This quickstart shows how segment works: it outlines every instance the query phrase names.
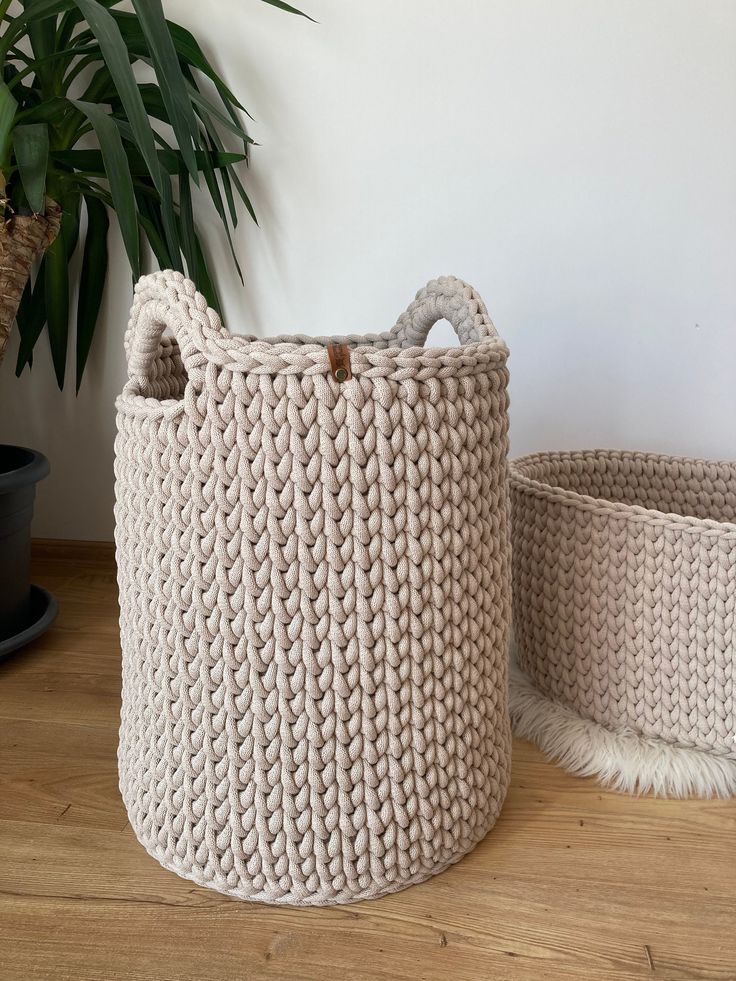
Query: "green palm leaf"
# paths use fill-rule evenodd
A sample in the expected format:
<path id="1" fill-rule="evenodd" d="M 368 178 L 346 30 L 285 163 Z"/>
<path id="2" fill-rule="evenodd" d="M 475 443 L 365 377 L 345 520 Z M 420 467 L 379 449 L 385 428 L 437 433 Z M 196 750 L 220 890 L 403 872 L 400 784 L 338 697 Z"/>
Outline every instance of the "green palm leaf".
<path id="1" fill-rule="evenodd" d="M 155 186 L 160 192 L 163 181 L 155 151 L 154 135 L 131 68 L 126 47 L 116 23 L 111 14 L 93 0 L 74 0 L 84 15 L 93 33 L 99 42 L 106 64 L 115 83 L 140 150 L 149 167 L 150 174 Z"/>
<path id="2" fill-rule="evenodd" d="M 160 0 L 133 0 L 133 5 L 148 43 L 156 73 L 163 101 L 180 150 L 192 179 L 198 184 L 198 171 L 194 151 L 198 138 L 198 127 L 191 103 L 184 88 L 184 81 L 175 47 L 168 29 Z"/>
<path id="3" fill-rule="evenodd" d="M 314 23 L 316 23 L 313 18 L 287 3 L 283 2 L 283 0 L 263 0 L 267 3 L 285 11 L 304 17 Z"/>
<path id="4" fill-rule="evenodd" d="M 80 280 L 79 295 L 77 311 L 76 354 L 76 389 L 79 389 L 90 349 L 102 299 L 107 272 L 108 260 L 107 238 L 109 225 L 109 219 L 105 205 L 95 198 L 85 195 L 84 199 L 87 213 L 87 228 Z"/>
<path id="5" fill-rule="evenodd" d="M 0 81 L 0 169 L 5 170 L 12 142 L 12 130 L 18 104 L 4 81 Z"/>
<path id="6" fill-rule="evenodd" d="M 49 251 L 48 249 L 41 262 L 27 309 L 27 315 L 20 326 L 21 339 L 16 366 L 16 375 L 20 375 L 24 367 L 31 364 L 33 349 L 43 330 L 44 324 L 48 324 L 57 381 L 61 373 L 60 388 L 63 383 L 63 364 L 66 359 L 66 339 L 68 332 L 68 316 L 65 323 L 58 307 L 52 313 L 53 329 L 48 315 L 47 284 L 52 274 L 48 271 Z M 62 211 L 60 231 L 55 242 L 63 242 L 65 262 L 67 267 L 76 249 L 79 236 L 79 198 L 76 194 L 62 193 L 59 198 Z M 64 305 L 64 296 L 68 296 L 68 280 L 65 294 L 61 293 L 61 305 Z M 56 260 L 60 265 L 61 259 L 57 252 Z M 68 315 L 68 298 L 66 302 Z"/>
<path id="7" fill-rule="evenodd" d="M 167 27 L 175 48 L 180 64 L 196 68 L 212 81 L 222 99 L 245 111 L 242 105 L 226 85 L 207 59 L 198 43 L 191 33 L 180 25 L 167 20 Z M 115 11 L 113 14 L 124 38 L 129 51 L 139 57 L 147 57 L 148 53 L 143 32 L 135 15 L 124 11 Z"/>
<path id="8" fill-rule="evenodd" d="M 17 323 L 20 335 L 20 343 L 17 357 L 15 373 L 18 378 L 27 364 L 31 366 L 33 358 L 32 353 L 35 345 L 43 330 L 46 320 L 45 292 L 44 288 L 46 259 L 44 255 L 41 261 L 33 288 L 30 281 L 26 284 L 22 300 L 17 313 Z"/>
<path id="9" fill-rule="evenodd" d="M 205 257 L 199 237 L 195 235 L 197 253 L 196 280 L 199 290 L 205 297 L 209 305 L 222 316 L 222 308 L 216 288 L 215 284 L 210 273 L 207 261 Z"/>
<path id="10" fill-rule="evenodd" d="M 49 151 L 49 142 L 48 127 L 42 123 L 15 126 L 13 133 L 13 144 L 20 176 L 29 205 L 33 212 L 37 214 L 44 211 L 45 190 Z"/>
<path id="11" fill-rule="evenodd" d="M 129 164 L 118 128 L 113 118 L 97 106 L 77 100 L 71 100 L 78 109 L 87 116 L 95 130 L 98 139 L 123 240 L 135 280 L 140 276 L 140 248 L 136 212 L 136 204 Z"/>
<path id="12" fill-rule="evenodd" d="M 174 261 L 173 268 L 179 271 L 185 272 L 181 259 L 182 251 L 179 228 L 170 179 L 167 176 L 164 188 L 164 192 L 160 197 L 160 209 L 167 246 Z"/>
<path id="13" fill-rule="evenodd" d="M 179 175 L 179 226 L 182 251 L 186 262 L 189 277 L 193 279 L 196 275 L 197 260 L 194 223 L 191 192 L 187 173 L 183 169 Z"/>
<path id="14" fill-rule="evenodd" d="M 53 364 L 59 389 L 63 389 L 66 361 L 69 315 L 69 285 L 67 249 L 63 227 L 45 255 L 45 269 L 44 288 L 47 324 Z"/>
<path id="15" fill-rule="evenodd" d="M 205 97 L 199 91 L 191 82 L 187 81 L 185 83 L 192 103 L 197 107 L 216 119 L 221 125 L 236 135 L 242 140 L 249 143 L 253 142 L 239 122 L 228 115 L 222 112 Z"/>
<path id="16" fill-rule="evenodd" d="M 47 327 L 54 370 L 59 388 L 63 390 L 68 344 L 69 310 L 69 261 L 76 249 L 79 237 L 80 215 L 80 200 L 78 196 L 71 197 L 61 197 L 63 212 L 59 234 L 46 252 L 44 284 Z"/>
<path id="17" fill-rule="evenodd" d="M 158 204 L 147 195 L 141 194 L 137 198 L 140 225 L 153 252 L 161 268 L 166 269 L 174 268 L 174 262 L 165 240 L 165 234 Z"/>
<path id="18" fill-rule="evenodd" d="M 52 150 L 51 156 L 53 160 L 68 167 L 98 176 L 105 176 L 105 163 L 101 151 L 93 149 Z M 212 153 L 196 151 L 196 165 L 199 170 L 212 169 L 222 169 L 243 160 L 243 154 L 237 153 L 218 152 Z M 179 174 L 182 161 L 182 157 L 178 150 L 158 148 L 157 153 L 161 166 L 168 175 Z M 124 141 L 124 149 L 128 157 L 131 175 L 135 177 L 148 175 L 147 165 L 135 146 Z"/>

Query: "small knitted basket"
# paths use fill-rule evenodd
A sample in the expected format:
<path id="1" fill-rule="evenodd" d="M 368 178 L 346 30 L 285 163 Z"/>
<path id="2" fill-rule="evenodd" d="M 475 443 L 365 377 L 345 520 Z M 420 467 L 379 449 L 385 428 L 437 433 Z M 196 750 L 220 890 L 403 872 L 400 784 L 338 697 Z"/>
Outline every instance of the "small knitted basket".
<path id="1" fill-rule="evenodd" d="M 510 466 L 512 516 L 514 637 L 518 668 L 511 683 L 511 711 L 515 732 L 532 740 L 574 773 L 595 774 L 606 784 L 628 792 L 651 790 L 665 796 L 728 796 L 736 791 L 736 730 L 734 686 L 736 666 L 736 464 L 631 452 L 599 451 L 543 453 L 516 460 Z"/>
<path id="2" fill-rule="evenodd" d="M 390 332 L 359 338 L 282 337 L 266 340 L 228 334 L 192 283 L 169 271 L 140 280 L 126 338 L 130 379 L 117 403 L 116 526 L 123 660 L 123 700 L 119 755 L 120 785 L 132 827 L 144 847 L 167 868 L 204 886 L 246 899 L 298 905 L 332 904 L 380 896 L 425 879 L 461 858 L 489 831 L 501 809 L 509 781 L 510 734 L 505 682 L 510 615 L 510 574 L 507 523 L 507 352 L 476 293 L 454 277 L 430 282 Z M 451 321 L 462 346 L 424 350 L 428 329 L 441 317 Z"/>

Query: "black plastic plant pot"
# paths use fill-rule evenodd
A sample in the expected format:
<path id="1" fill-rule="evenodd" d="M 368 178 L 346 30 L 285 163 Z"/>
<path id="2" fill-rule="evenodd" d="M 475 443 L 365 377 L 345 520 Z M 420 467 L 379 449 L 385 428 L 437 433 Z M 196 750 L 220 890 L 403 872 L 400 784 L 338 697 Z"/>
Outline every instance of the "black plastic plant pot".
<path id="1" fill-rule="evenodd" d="M 30 584 L 31 526 L 36 484 L 49 473 L 49 463 L 41 453 L 23 447 L 0 444 L 0 657 L 5 656 L 36 637 L 48 627 L 56 615 L 56 602 L 45 590 Z"/>

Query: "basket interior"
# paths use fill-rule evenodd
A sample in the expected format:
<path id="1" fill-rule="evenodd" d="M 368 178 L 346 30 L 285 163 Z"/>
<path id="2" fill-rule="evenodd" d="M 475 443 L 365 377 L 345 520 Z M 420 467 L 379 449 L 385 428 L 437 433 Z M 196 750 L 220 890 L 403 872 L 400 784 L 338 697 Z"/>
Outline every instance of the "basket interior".
<path id="1" fill-rule="evenodd" d="M 736 524 L 736 463 L 706 461 L 650 454 L 619 451 L 584 451 L 558 454 L 540 454 L 517 462 L 516 469 L 530 479 L 575 493 L 614 503 L 635 505 L 665 513 Z"/>
<path id="2" fill-rule="evenodd" d="M 188 378 L 186 369 L 182 361 L 178 342 L 171 336 L 165 336 L 161 338 L 157 355 L 152 359 L 147 378 L 139 382 L 135 393 L 145 398 L 155 398 L 159 400 L 183 400 Z"/>

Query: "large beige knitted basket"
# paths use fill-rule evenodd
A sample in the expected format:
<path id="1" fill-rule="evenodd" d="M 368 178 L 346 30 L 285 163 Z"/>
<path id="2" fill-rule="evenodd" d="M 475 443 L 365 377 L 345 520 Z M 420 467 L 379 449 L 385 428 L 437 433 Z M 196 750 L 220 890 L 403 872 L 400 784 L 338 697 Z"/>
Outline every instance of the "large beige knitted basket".
<path id="1" fill-rule="evenodd" d="M 430 282 L 389 333 L 338 339 L 287 337 L 264 340 L 228 334 L 191 282 L 169 271 L 140 280 L 126 338 L 130 378 L 119 400 L 116 451 L 116 532 L 123 658 L 123 699 L 119 754 L 120 784 L 132 827 L 144 847 L 166 867 L 195 882 L 246 899 L 303 905 L 347 902 L 378 896 L 423 880 L 464 856 L 493 826 L 506 794 L 511 759 L 505 664 L 510 618 L 510 574 L 507 523 L 507 352 L 475 291 L 454 277 Z M 444 317 L 455 327 L 461 347 L 423 349 L 431 324 Z"/>
<path id="2" fill-rule="evenodd" d="M 514 637 L 518 667 L 511 684 L 511 714 L 516 732 L 533 740 L 574 772 L 597 775 L 604 783 L 629 792 L 652 790 L 663 795 L 729 795 L 736 792 L 736 464 L 629 452 L 598 450 L 583 452 L 542 453 L 517 460 L 510 465 L 513 541 Z"/>

